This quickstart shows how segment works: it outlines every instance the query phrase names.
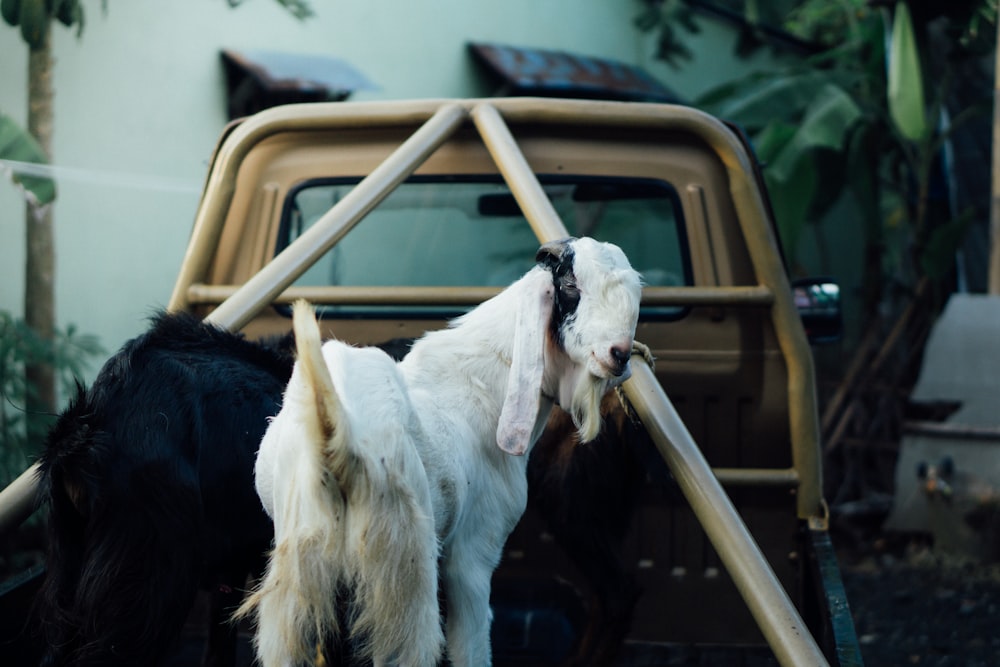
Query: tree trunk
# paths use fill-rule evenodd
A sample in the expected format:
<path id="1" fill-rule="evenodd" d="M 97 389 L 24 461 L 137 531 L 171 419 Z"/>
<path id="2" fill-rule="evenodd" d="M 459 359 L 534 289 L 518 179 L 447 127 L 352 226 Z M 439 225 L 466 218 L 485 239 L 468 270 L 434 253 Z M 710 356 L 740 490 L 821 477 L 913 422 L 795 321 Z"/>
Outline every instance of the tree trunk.
<path id="1" fill-rule="evenodd" d="M 25 321 L 44 341 L 52 341 L 55 322 L 54 282 L 55 274 L 52 205 L 37 207 L 28 202 L 26 213 Z M 51 23 L 47 21 L 44 34 L 38 47 L 29 49 L 28 78 L 28 130 L 35 138 L 52 162 L 53 107 L 53 60 L 51 52 Z M 41 432 L 56 409 L 55 370 L 50 362 L 30 363 L 26 368 L 26 378 L 29 388 L 27 401 L 29 434 L 36 435 Z"/>
<path id="2" fill-rule="evenodd" d="M 988 293 L 992 295 L 1000 295 L 1000 41 L 998 41 L 996 49 L 994 83 L 994 106 L 992 148 L 991 214 L 989 267 L 988 280 Z M 1000 20 L 997 20 L 997 35 L 1000 40 Z"/>

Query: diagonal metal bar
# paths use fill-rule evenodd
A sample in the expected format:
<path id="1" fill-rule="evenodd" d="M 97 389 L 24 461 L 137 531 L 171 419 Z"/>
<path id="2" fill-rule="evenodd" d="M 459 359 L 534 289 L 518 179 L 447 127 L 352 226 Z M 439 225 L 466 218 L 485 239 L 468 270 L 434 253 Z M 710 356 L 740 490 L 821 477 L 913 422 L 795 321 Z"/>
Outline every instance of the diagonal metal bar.
<path id="1" fill-rule="evenodd" d="M 646 363 L 635 363 L 633 377 L 623 385 L 627 395 L 657 446 L 769 644 L 782 667 L 820 667 L 828 664 L 814 639 L 696 444 Z M 540 242 L 552 241 L 569 235 L 499 112 L 486 102 L 473 107 L 472 118 L 488 149 Z"/>
<path id="2" fill-rule="evenodd" d="M 474 123 L 503 177 L 541 244 L 568 237 L 569 233 L 545 193 L 498 110 L 489 103 L 483 102 L 473 107 L 471 114 Z"/>
<path id="3" fill-rule="evenodd" d="M 4 488 L 0 492 L 0 537 L 15 528 L 25 521 L 37 507 L 38 500 L 37 496 L 38 476 L 41 466 L 36 462 Z"/>
<path id="4" fill-rule="evenodd" d="M 684 425 L 647 365 L 637 363 L 625 390 L 650 433 L 782 666 L 827 664 L 807 629 Z M 413 171 L 458 127 L 468 114 L 462 105 L 452 104 L 443 107 L 360 184 L 312 228 L 216 309 L 208 319 L 225 328 L 238 329 L 251 319 Z M 569 236 L 567 232 L 497 109 L 487 102 L 473 106 L 472 120 L 541 243 Z M 34 506 L 36 466 L 31 468 L 0 494 L 0 522 Z"/>
<path id="5" fill-rule="evenodd" d="M 633 376 L 624 386 L 627 397 L 652 438 L 748 607 L 779 663 L 784 667 L 823 667 L 828 663 L 801 617 L 757 545 L 648 365 L 633 359 Z"/>
<path id="6" fill-rule="evenodd" d="M 206 320 L 226 329 L 238 331 L 276 298 L 373 208 L 419 167 L 438 147 L 446 141 L 468 116 L 466 108 L 455 103 L 442 106 L 413 134 L 301 236 L 207 316 Z M 0 535 L 24 522 L 38 504 L 38 466 L 37 462 L 0 492 Z"/>
<path id="7" fill-rule="evenodd" d="M 398 148 L 305 232 L 207 316 L 205 320 L 230 330 L 237 330 L 243 327 L 333 246 L 371 210 L 419 167 L 457 128 L 468 116 L 466 109 L 458 104 L 449 104 L 443 106 Z"/>

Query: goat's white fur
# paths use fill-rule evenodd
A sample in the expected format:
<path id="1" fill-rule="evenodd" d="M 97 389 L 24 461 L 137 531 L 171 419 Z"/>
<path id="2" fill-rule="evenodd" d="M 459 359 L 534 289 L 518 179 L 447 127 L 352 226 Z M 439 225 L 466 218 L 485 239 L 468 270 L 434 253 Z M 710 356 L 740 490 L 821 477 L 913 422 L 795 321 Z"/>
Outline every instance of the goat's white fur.
<path id="1" fill-rule="evenodd" d="M 586 442 L 598 434 L 602 395 L 629 376 L 627 357 L 616 360 L 612 350 L 631 350 L 638 313 L 640 280 L 619 248 L 587 239 L 570 239 L 550 252 L 572 251 L 568 285 L 581 294 L 575 313 L 550 327 L 557 282 L 552 271 L 540 265 L 492 299 L 453 322 L 449 328 L 423 336 L 399 365 L 381 351 L 330 341 L 322 346 L 312 309 L 302 301 L 294 306 L 294 325 L 299 356 L 281 408 L 262 441 L 256 465 L 256 488 L 275 525 L 275 545 L 264 579 L 239 613 L 257 612 L 257 653 L 265 667 L 310 661 L 323 638 L 337 631 L 337 592 L 350 591 L 350 631 L 376 665 L 437 665 L 443 641 L 437 595 L 439 557 L 446 602 L 448 656 L 455 667 L 479 667 L 491 664 L 489 584 L 506 540 L 526 505 L 525 455 L 543 429 L 554 400 L 567 407 Z"/>

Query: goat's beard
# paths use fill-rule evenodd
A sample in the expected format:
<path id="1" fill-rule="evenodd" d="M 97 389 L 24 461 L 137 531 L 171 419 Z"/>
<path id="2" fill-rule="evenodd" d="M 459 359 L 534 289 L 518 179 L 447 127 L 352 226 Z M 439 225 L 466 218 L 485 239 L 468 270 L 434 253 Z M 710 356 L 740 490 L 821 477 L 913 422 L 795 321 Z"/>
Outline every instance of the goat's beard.
<path id="1" fill-rule="evenodd" d="M 586 376 L 576 383 L 568 410 L 577 429 L 580 442 L 585 443 L 594 440 L 598 435 L 602 424 L 601 405 L 604 396 L 612 386 L 608 381 L 586 373 Z"/>

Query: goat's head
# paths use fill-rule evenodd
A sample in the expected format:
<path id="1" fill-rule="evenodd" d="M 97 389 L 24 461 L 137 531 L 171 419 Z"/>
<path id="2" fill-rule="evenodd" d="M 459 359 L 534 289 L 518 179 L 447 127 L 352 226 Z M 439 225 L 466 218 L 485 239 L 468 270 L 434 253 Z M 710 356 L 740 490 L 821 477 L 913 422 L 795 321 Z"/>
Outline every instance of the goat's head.
<path id="1" fill-rule="evenodd" d="M 629 362 L 638 316 L 642 281 L 618 246 L 586 238 L 571 238 L 541 246 L 536 256 L 538 266 L 522 279 L 527 298 L 522 299 L 517 312 L 511 370 L 497 437 L 499 446 L 510 454 L 524 454 L 530 445 L 538 414 L 538 400 L 542 394 L 549 396 L 572 416 L 582 442 L 597 437 L 601 425 L 600 402 L 609 390 L 628 379 L 631 373 Z"/>

